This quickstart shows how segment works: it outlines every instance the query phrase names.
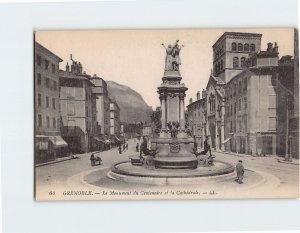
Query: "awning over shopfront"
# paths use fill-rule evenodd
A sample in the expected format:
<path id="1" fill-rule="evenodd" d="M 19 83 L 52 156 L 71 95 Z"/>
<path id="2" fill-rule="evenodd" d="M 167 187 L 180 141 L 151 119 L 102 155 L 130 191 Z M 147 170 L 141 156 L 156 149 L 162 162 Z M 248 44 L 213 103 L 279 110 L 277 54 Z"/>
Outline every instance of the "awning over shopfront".
<path id="1" fill-rule="evenodd" d="M 94 139 L 98 142 L 104 143 L 105 145 L 105 140 L 102 139 L 98 137 L 94 137 Z"/>
<path id="2" fill-rule="evenodd" d="M 36 135 L 35 138 L 35 146 L 37 150 L 48 150 L 48 145 L 49 137 L 44 135 Z"/>
<path id="3" fill-rule="evenodd" d="M 115 135 L 114 134 L 115 139 L 120 142 L 121 140 Z"/>
<path id="4" fill-rule="evenodd" d="M 231 140 L 233 136 L 233 135 L 229 137 L 224 140 L 223 143 L 224 144 Z"/>
<path id="5" fill-rule="evenodd" d="M 95 136 L 97 137 L 94 137 L 95 140 L 104 144 L 111 144 L 110 140 L 104 139 L 100 139 L 102 138 Z"/>
<path id="6" fill-rule="evenodd" d="M 61 136 L 50 136 L 49 138 L 50 140 L 53 144 L 54 145 L 57 147 L 67 147 L 68 145 L 63 139 Z"/>

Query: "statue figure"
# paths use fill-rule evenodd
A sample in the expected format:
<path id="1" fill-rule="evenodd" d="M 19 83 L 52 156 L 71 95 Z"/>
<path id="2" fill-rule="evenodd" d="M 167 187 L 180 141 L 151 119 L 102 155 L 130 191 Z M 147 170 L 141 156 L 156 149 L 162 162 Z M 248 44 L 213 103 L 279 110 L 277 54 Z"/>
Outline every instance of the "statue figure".
<path id="1" fill-rule="evenodd" d="M 184 47 L 183 45 L 181 46 L 178 44 L 179 40 L 176 40 L 175 44 L 172 46 L 170 43 L 167 48 L 162 42 L 162 46 L 166 49 L 165 68 L 165 71 L 178 71 L 179 69 L 179 65 L 181 65 L 181 61 L 179 55 L 181 48 Z"/>
<path id="2" fill-rule="evenodd" d="M 173 57 L 172 56 L 172 46 L 170 43 L 167 48 L 163 43 L 162 45 L 166 50 L 165 66 L 165 71 L 168 71 L 172 70 Z"/>
<path id="3" fill-rule="evenodd" d="M 167 124 L 168 127 L 171 134 L 171 138 L 176 138 L 177 136 L 177 134 L 179 126 L 179 122 L 172 121 L 174 122 L 169 121 Z"/>

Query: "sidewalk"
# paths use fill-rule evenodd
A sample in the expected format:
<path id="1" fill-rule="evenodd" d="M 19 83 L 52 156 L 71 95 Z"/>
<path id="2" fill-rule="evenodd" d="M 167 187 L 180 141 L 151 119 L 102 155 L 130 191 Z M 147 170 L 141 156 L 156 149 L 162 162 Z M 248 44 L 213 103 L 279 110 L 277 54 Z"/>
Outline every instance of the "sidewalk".
<path id="1" fill-rule="evenodd" d="M 43 163 L 36 164 L 35 167 L 39 167 L 43 166 L 57 163 L 70 160 L 75 159 L 79 159 L 79 157 L 75 155 L 75 156 L 73 155 L 71 156 L 64 157 L 60 158 L 55 159 L 57 160 L 50 161 Z"/>

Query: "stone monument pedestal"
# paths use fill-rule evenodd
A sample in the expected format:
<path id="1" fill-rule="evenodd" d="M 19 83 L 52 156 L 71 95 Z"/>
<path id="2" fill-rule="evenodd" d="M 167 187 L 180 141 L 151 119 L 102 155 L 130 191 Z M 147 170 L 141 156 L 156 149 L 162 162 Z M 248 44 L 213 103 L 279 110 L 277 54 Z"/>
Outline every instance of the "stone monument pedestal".
<path id="1" fill-rule="evenodd" d="M 161 106 L 161 118 L 162 126 L 159 138 L 155 139 L 151 139 L 151 148 L 157 152 L 154 159 L 154 164 L 156 168 L 175 169 L 193 169 L 197 168 L 198 161 L 194 153 L 194 139 L 188 137 L 186 132 L 185 113 L 185 106 L 184 102 L 186 87 L 181 81 L 182 78 L 178 70 L 174 70 L 170 71 L 165 71 L 164 75 L 162 79 L 163 83 L 158 88 L 158 92 L 160 96 Z"/>
<path id="2" fill-rule="evenodd" d="M 156 149 L 157 153 L 154 159 L 154 164 L 156 168 L 176 169 L 187 168 L 192 169 L 197 168 L 198 162 L 197 157 L 193 154 L 194 140 L 191 138 L 159 138 L 151 140 L 151 149 Z"/>

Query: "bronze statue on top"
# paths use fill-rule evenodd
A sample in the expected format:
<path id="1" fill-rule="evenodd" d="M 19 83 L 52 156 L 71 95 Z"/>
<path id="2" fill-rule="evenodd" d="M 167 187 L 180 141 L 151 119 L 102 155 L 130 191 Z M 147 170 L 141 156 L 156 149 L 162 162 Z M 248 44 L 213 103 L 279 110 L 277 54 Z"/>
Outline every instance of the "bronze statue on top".
<path id="1" fill-rule="evenodd" d="M 162 46 L 166 49 L 165 70 L 166 71 L 179 71 L 179 65 L 181 65 L 181 60 L 179 54 L 182 47 L 184 47 L 184 45 L 181 45 L 181 46 L 178 44 L 179 40 L 176 40 L 175 44 L 172 46 L 170 43 L 167 48 L 162 42 Z"/>

